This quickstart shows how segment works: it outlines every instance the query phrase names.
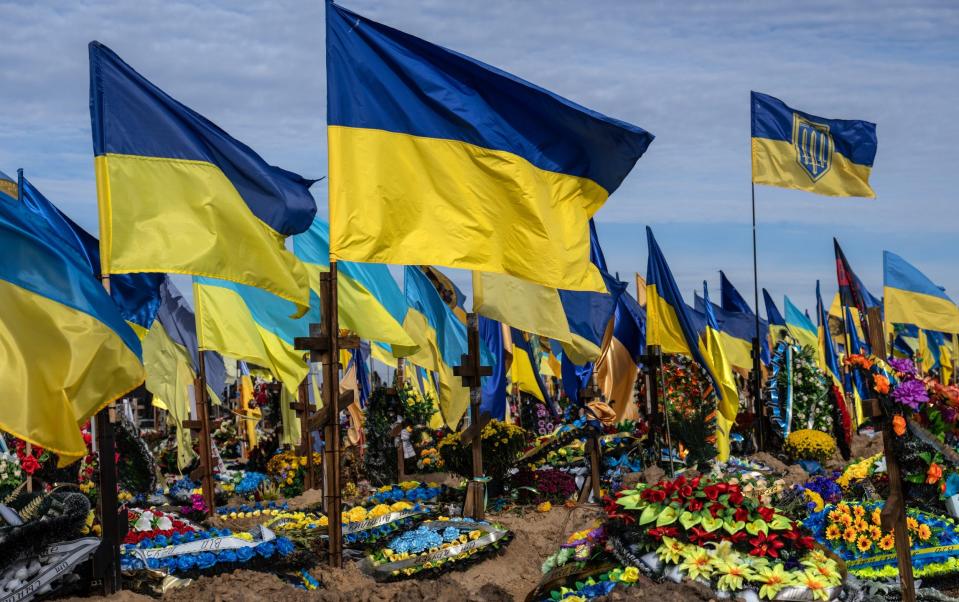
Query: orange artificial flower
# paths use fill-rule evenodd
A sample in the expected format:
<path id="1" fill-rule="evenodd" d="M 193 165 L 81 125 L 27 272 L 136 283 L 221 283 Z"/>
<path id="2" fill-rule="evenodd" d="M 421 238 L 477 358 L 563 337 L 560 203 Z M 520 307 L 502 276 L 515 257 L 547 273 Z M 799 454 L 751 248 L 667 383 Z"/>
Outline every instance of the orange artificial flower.
<path id="1" fill-rule="evenodd" d="M 927 472 L 926 481 L 927 484 L 934 484 L 938 482 L 942 477 L 943 473 L 942 467 L 937 464 L 933 462 L 930 465 Z"/>
<path id="2" fill-rule="evenodd" d="M 880 374 L 873 374 L 873 387 L 877 393 L 884 394 L 888 394 L 890 384 L 888 378 Z"/>
<path id="3" fill-rule="evenodd" d="M 906 421 L 904 417 L 900 415 L 895 415 L 892 420 L 893 429 L 894 433 L 898 436 L 904 435 L 906 428 Z"/>

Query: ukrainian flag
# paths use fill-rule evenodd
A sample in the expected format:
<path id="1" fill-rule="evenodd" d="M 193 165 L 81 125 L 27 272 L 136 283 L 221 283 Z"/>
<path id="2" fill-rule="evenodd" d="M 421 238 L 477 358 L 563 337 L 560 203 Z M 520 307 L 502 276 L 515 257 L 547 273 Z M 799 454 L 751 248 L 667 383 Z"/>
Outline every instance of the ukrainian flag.
<path id="1" fill-rule="evenodd" d="M 78 427 L 102 408 L 144 383 L 140 342 L 100 283 L 90 277 L 87 265 L 63 239 L 35 216 L 30 210 L 3 195 L 0 199 L 0 246 L 3 250 L 0 272 L 0 345 L 3 357 L 0 367 L 0 388 L 7 400 L 0 405 L 0 429 L 58 454 L 61 467 L 82 457 L 88 452 Z"/>
<path id="2" fill-rule="evenodd" d="M 802 190 L 830 196 L 876 197 L 869 180 L 877 149 L 876 125 L 867 121 L 829 119 L 794 110 L 778 99 L 758 92 L 751 92 L 752 179 L 754 183 Z"/>
<path id="3" fill-rule="evenodd" d="M 803 347 L 808 346 L 814 349 L 819 349 L 819 340 L 817 327 L 812 323 L 811 319 L 796 307 L 787 296 L 784 296 L 785 319 L 786 325 L 790 335 Z"/>
<path id="4" fill-rule="evenodd" d="M 508 274 L 547 286 L 572 290 L 603 291 L 603 281 L 589 261 L 588 220 L 615 191 L 654 138 L 640 128 L 601 115 L 493 67 L 383 25 L 327 1 L 326 22 L 331 249 L 334 259 L 415 265 L 428 264 Z"/>
<path id="5" fill-rule="evenodd" d="M 752 340 L 755 336 L 755 317 L 751 310 L 747 313 L 729 311 L 713 303 L 708 309 L 716 323 L 718 335 L 728 360 L 735 368 L 748 373 L 753 368 L 752 351 Z M 696 311 L 703 314 L 707 312 L 705 299 L 697 294 L 694 297 L 694 306 Z M 765 320 L 760 319 L 760 340 L 764 341 L 768 332 L 768 326 Z M 761 345 L 761 351 L 768 351 L 768 345 Z"/>
<path id="6" fill-rule="evenodd" d="M 641 356 L 646 353 L 646 311 L 625 291 L 617 300 L 611 332 L 596 363 L 596 377 L 599 385 L 616 415 L 618 421 L 639 419 L 639 413 L 634 390 Z M 583 389 L 588 384 L 591 370 L 582 372 L 574 381 Z M 566 366 L 564 357 L 564 380 L 566 377 Z"/>
<path id="7" fill-rule="evenodd" d="M 16 199 L 19 195 L 17 182 L 12 178 L 0 170 L 0 194 L 4 194 L 9 197 Z"/>
<path id="8" fill-rule="evenodd" d="M 481 412 L 487 413 L 493 418 L 504 421 L 506 414 L 507 374 L 507 367 L 508 353 L 504 343 L 503 326 L 500 322 L 480 315 L 478 321 L 479 334 L 483 343 L 493 356 L 492 369 L 492 375 L 483 379 L 482 384 L 482 395 Z"/>
<path id="9" fill-rule="evenodd" d="M 511 376 L 512 382 L 517 385 L 520 391 L 526 392 L 545 404 L 550 413 L 554 412 L 550 396 L 539 370 L 528 335 L 522 331 L 512 328 L 511 335 L 513 349 L 512 353 Z"/>
<path id="10" fill-rule="evenodd" d="M 473 271 L 474 311 L 523 331 L 560 342 L 572 362 L 578 365 L 593 361 L 599 356 L 606 328 L 612 318 L 619 297 L 627 286 L 609 274 L 594 222 L 590 219 L 590 234 L 591 260 L 602 276 L 608 292 L 569 291 L 548 287 L 507 275 Z"/>
<path id="11" fill-rule="evenodd" d="M 884 275 L 884 317 L 887 323 L 913 324 L 923 329 L 950 332 L 959 332 L 959 307 L 936 285 L 921 272 L 901 257 L 885 250 L 883 255 Z"/>
<path id="12" fill-rule="evenodd" d="M 831 377 L 835 386 L 841 391 L 843 387 L 841 375 L 839 367 L 838 358 L 829 328 L 828 315 L 822 300 L 820 292 L 820 284 L 817 279 L 816 288 L 817 310 L 817 316 L 819 340 L 819 351 L 821 355 L 821 360 L 824 369 Z"/>
<path id="13" fill-rule="evenodd" d="M 214 277 L 261 288 L 297 304 L 302 311 L 309 305 L 308 279 L 301 263 L 284 247 L 284 237 L 307 230 L 317 209 L 308 189 L 313 182 L 295 174 L 267 164 L 252 150 L 148 81 L 100 42 L 89 43 L 90 62 L 90 103 L 99 205 L 102 273 L 162 272 Z"/>
<path id="14" fill-rule="evenodd" d="M 223 354 L 265 367 L 291 392 L 296 391 L 310 370 L 303 351 L 294 349 L 294 338 L 309 333 L 309 324 L 320 322 L 319 299 L 314 295 L 309 312 L 297 320 L 292 318 L 293 304 L 261 289 L 228 281 L 201 277 L 194 277 L 194 300 L 199 348 L 218 351 Z"/>
<path id="15" fill-rule="evenodd" d="M 775 304 L 771 296 L 765 288 L 762 289 L 765 304 L 767 321 L 770 327 L 772 343 L 782 340 L 784 332 L 787 332 L 787 325 L 785 320 Z"/>
<path id="16" fill-rule="evenodd" d="M 18 187 L 20 201 L 35 214 L 35 218 L 41 220 L 61 237 L 62 241 L 87 263 L 90 276 L 99 282 L 100 274 L 100 260 L 99 241 L 67 216 L 41 193 L 23 174 L 23 170 L 18 170 Z M 147 273 L 113 275 L 110 280 L 110 295 L 124 318 L 141 339 L 155 319 L 160 305 L 160 285 L 165 277 L 163 274 Z"/>
<path id="17" fill-rule="evenodd" d="M 753 327 L 750 335 L 737 337 L 748 341 L 751 349 L 752 340 L 756 335 L 756 324 L 755 315 L 749 305 L 727 277 L 724 272 L 720 270 L 721 309 L 728 314 L 740 314 L 753 318 Z M 765 364 L 769 364 L 771 358 L 768 339 L 769 325 L 767 321 L 759 318 L 759 327 L 760 360 Z M 743 329 L 742 334 L 746 334 L 747 330 Z M 719 320 L 722 329 L 723 320 Z M 750 362 L 750 370 L 752 365 Z"/>
<path id="18" fill-rule="evenodd" d="M 438 373 L 439 377 L 439 406 L 444 422 L 451 428 L 455 429 L 469 405 L 469 389 L 463 386 L 461 378 L 454 375 L 452 367 L 460 364 L 462 355 L 468 352 L 467 335 L 465 325 L 459 321 L 442 299 L 426 275 L 417 267 L 406 265 L 404 283 L 406 299 L 409 309 L 403 323 L 404 327 L 420 348 L 408 358 L 414 364 Z M 484 358 L 485 365 L 489 365 L 488 352 Z"/>
<path id="19" fill-rule="evenodd" d="M 402 325 L 408 309 L 404 296 L 386 265 L 343 262 L 337 263 L 338 270 L 337 283 L 340 326 L 353 332 L 362 338 L 391 345 L 394 357 L 403 357 L 414 352 L 418 348 Z M 320 294 L 320 273 L 329 271 L 329 226 L 323 219 L 316 218 L 307 232 L 293 237 L 293 246 L 296 256 L 304 263 L 309 274 L 311 289 Z"/>
<path id="20" fill-rule="evenodd" d="M 667 263 L 654 237 L 651 228 L 646 227 L 649 250 L 646 279 L 647 285 L 647 316 L 646 345 L 659 345 L 664 354 L 677 353 L 689 356 L 706 370 L 719 401 L 717 405 L 717 447 L 721 461 L 727 458 L 729 453 L 729 433 L 738 412 L 739 400 L 730 365 L 722 348 L 715 319 L 707 313 L 704 321 L 694 316 L 695 311 L 685 304 Z M 706 308 L 710 309 L 711 303 L 705 303 Z"/>

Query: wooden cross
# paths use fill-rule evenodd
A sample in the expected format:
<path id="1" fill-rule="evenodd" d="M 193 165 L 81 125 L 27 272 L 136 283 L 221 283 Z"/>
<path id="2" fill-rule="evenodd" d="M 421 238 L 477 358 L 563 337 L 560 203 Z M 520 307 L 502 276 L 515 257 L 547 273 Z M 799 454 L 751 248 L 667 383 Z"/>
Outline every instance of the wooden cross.
<path id="1" fill-rule="evenodd" d="M 329 564 L 337 568 L 342 567 L 342 524 L 341 438 L 339 420 L 342 399 L 339 389 L 339 350 L 359 347 L 359 338 L 351 335 L 343 336 L 340 332 L 338 322 L 338 290 L 337 281 L 338 269 L 336 261 L 331 261 L 329 271 L 320 275 L 320 287 L 322 323 L 309 325 L 310 337 L 296 337 L 293 344 L 296 349 L 310 352 L 310 361 L 323 363 L 323 390 L 324 408 L 311 416 L 307 422 L 310 429 L 322 424 L 324 433 L 324 482 L 325 486 L 324 507 L 330 519 L 328 528 Z"/>
<path id="2" fill-rule="evenodd" d="M 481 393 L 481 377 L 492 375 L 492 367 L 482 365 L 480 351 L 477 313 L 469 313 L 467 317 L 468 353 L 461 355 L 461 365 L 453 367 L 454 375 L 461 377 L 464 386 L 470 388 L 470 427 L 461 436 L 461 441 L 472 446 L 473 478 L 469 483 L 463 511 L 463 516 L 469 516 L 476 520 L 482 520 L 485 513 L 485 490 L 484 483 L 478 479 L 483 476 L 482 441 L 481 436 L 482 428 L 489 422 L 489 418 L 483 423 L 480 415 Z M 462 438 L 469 436 L 468 440 Z"/>
<path id="3" fill-rule="evenodd" d="M 191 479 L 200 480 L 202 493 L 209 512 L 211 516 L 215 511 L 215 486 L 213 478 L 213 471 L 212 440 L 211 433 L 213 429 L 208 413 L 208 399 L 206 393 L 204 374 L 203 352 L 199 352 L 201 375 L 194 380 L 194 389 L 197 413 L 197 418 L 182 421 L 182 426 L 199 433 L 200 464 L 190 475 Z"/>
<path id="4" fill-rule="evenodd" d="M 305 378 L 299 385 L 297 401 L 291 402 L 289 407 L 299 416 L 301 432 L 301 441 L 297 453 L 306 458 L 306 469 L 304 483 L 305 489 L 316 489 L 317 484 L 315 478 L 315 474 L 313 458 L 313 443 L 309 426 L 309 419 L 315 410 L 315 406 L 309 401 L 309 379 Z"/>
<path id="5" fill-rule="evenodd" d="M 904 602 L 915 602 L 915 592 L 914 579 L 906 516 L 906 509 L 901 470 L 893 446 L 894 435 L 890 419 L 886 415 L 878 399 L 870 399 L 863 402 L 864 410 L 871 418 L 878 419 L 882 424 L 883 447 L 890 487 L 890 494 L 881 513 L 882 529 L 893 532 L 896 544 L 897 562 L 899 569 L 902 598 Z M 867 327 L 873 354 L 882 358 L 886 357 L 885 339 L 882 329 L 881 309 L 876 307 L 867 309 Z"/>
<path id="6" fill-rule="evenodd" d="M 601 503 L 600 478 L 601 447 L 598 435 L 594 430 L 590 428 L 590 434 L 586 441 L 587 449 L 590 459 L 590 467 L 589 488 L 585 482 L 579 498 L 580 503 L 586 502 L 588 498 L 587 493 L 591 489 L 595 503 Z M 587 387 L 581 391 L 579 397 L 585 408 L 592 399 L 601 400 L 603 395 L 601 389 L 596 385 L 595 372 L 593 372 Z M 591 412 L 587 407 L 587 413 Z"/>

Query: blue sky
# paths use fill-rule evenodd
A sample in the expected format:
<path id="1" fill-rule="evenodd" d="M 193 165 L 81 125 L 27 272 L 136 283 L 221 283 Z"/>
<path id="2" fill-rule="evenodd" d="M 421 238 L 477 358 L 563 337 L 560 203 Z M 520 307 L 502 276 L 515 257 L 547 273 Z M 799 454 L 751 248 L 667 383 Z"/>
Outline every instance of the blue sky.
<path id="1" fill-rule="evenodd" d="M 949 2 L 684 2 L 540 1 L 343 0 L 348 8 L 507 70 L 594 109 L 644 127 L 658 138 L 596 218 L 610 267 L 625 279 L 646 268 L 644 225 L 651 224 L 685 295 L 707 278 L 714 287 L 723 268 L 745 296 L 752 300 L 748 98 L 751 88 L 777 96 L 796 108 L 828 117 L 864 119 L 878 123 L 879 149 L 872 180 L 877 200 L 837 199 L 758 186 L 760 282 L 778 298 L 787 293 L 802 307 L 813 308 L 816 277 L 830 296 L 836 287 L 831 238 L 838 236 L 852 265 L 875 295 L 881 294 L 881 251 L 888 248 L 907 258 L 959 300 L 959 215 L 954 177 L 959 118 L 959 5 Z M 0 169 L 11 173 L 18 167 L 79 223 L 96 232 L 96 208 L 88 107 L 87 42 L 96 38 L 114 49 L 144 75 L 260 152 L 269 161 L 312 178 L 326 174 L 323 3 L 294 1 L 25 3 L 0 1 L 0 18 L 9 25 L 0 38 L 0 107 Z M 313 191 L 324 214 L 326 191 L 320 184 Z"/>

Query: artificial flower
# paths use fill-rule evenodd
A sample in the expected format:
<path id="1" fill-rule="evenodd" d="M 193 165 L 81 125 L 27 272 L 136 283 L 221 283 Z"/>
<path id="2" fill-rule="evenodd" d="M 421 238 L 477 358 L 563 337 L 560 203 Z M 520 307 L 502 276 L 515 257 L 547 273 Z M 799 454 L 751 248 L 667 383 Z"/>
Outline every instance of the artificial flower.
<path id="1" fill-rule="evenodd" d="M 943 470 L 941 466 L 933 461 L 930 465 L 927 471 L 926 478 L 926 484 L 935 484 L 941 479 L 943 474 Z"/>
<path id="2" fill-rule="evenodd" d="M 895 415 L 892 420 L 893 429 L 894 433 L 898 436 L 904 436 L 906 429 L 906 421 L 904 417 L 900 415 Z"/>
<path id="3" fill-rule="evenodd" d="M 777 563 L 769 567 L 758 568 L 756 575 L 750 580 L 763 584 L 760 588 L 759 594 L 761 598 L 772 600 L 776 597 L 780 590 L 786 587 L 794 584 L 794 579 L 792 574 L 786 572 L 782 564 Z"/>
<path id="4" fill-rule="evenodd" d="M 713 571 L 712 559 L 708 551 L 702 548 L 697 548 L 693 547 L 685 557 L 683 562 L 679 566 L 680 570 L 684 571 L 690 579 L 694 580 L 700 577 L 707 579 L 710 577 Z"/>

